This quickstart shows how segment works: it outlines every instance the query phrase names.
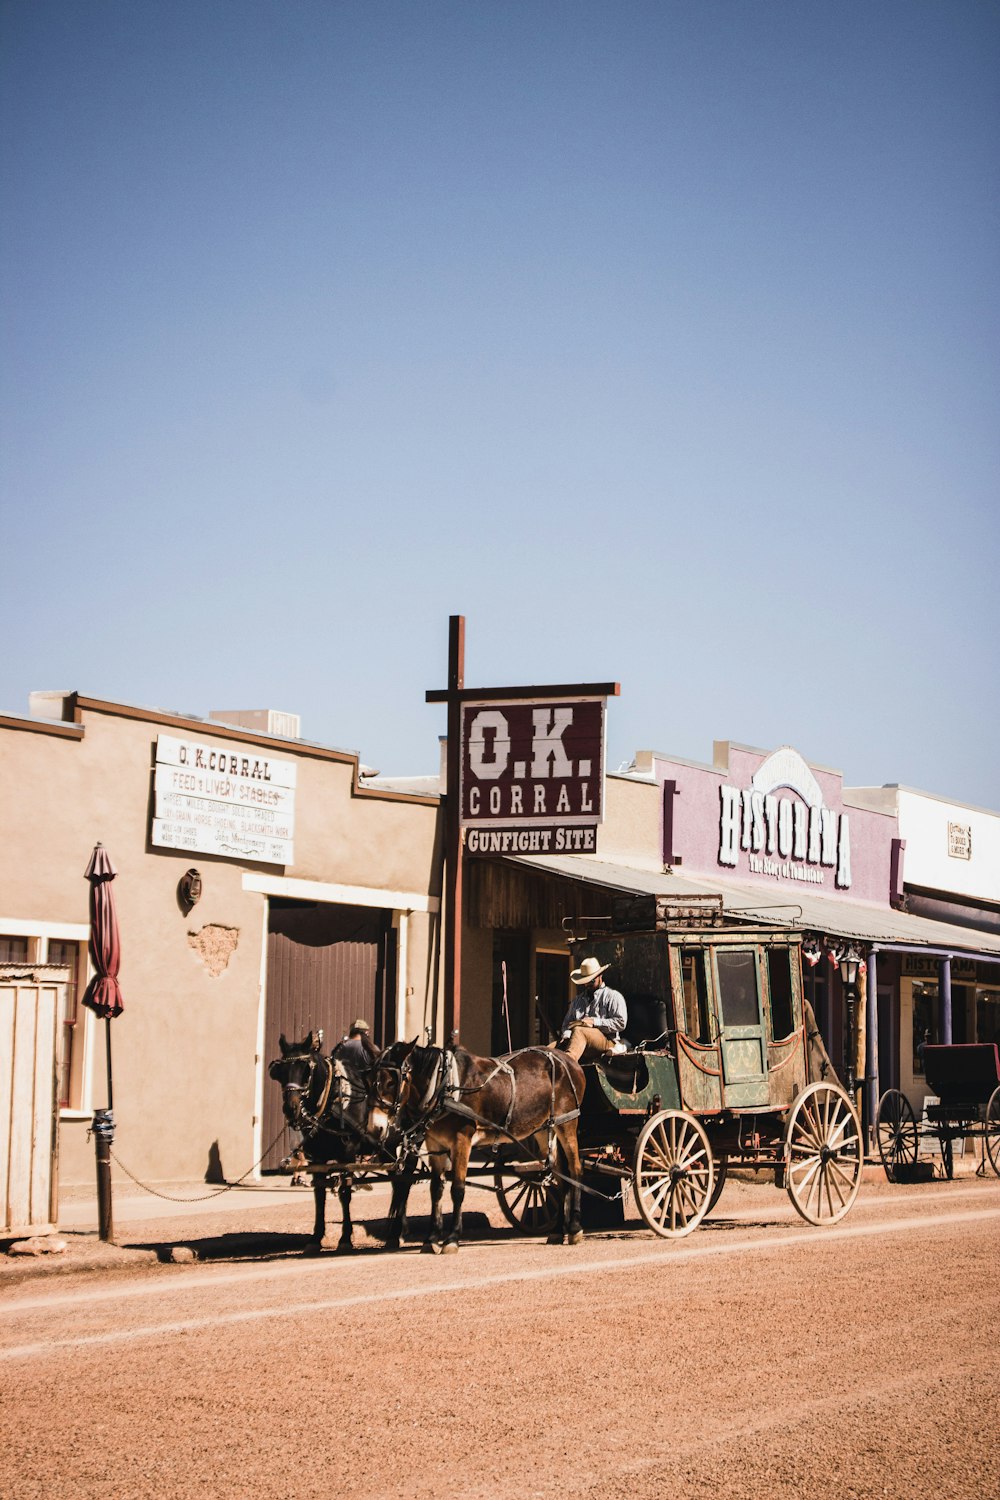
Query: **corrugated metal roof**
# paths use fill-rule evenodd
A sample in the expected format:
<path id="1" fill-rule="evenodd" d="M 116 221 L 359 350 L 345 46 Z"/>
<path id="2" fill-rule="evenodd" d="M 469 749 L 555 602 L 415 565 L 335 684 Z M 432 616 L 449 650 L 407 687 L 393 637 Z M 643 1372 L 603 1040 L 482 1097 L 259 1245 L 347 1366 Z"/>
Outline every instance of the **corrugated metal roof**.
<path id="1" fill-rule="evenodd" d="M 721 880 L 716 877 L 697 878 L 647 870 L 579 855 L 506 856 L 513 864 L 632 893 L 684 897 L 696 894 L 721 894 L 725 912 L 754 921 L 793 926 L 876 944 L 935 949 L 1000 960 L 1000 939 L 986 933 L 893 910 L 826 896 L 798 886 L 775 885 L 773 902 L 765 900 L 760 885 Z"/>

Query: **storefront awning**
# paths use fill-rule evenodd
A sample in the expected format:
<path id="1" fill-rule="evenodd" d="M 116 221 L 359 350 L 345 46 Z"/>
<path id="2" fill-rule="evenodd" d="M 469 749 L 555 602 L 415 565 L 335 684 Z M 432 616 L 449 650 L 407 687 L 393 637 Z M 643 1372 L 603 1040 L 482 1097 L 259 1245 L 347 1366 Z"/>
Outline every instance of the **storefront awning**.
<path id="1" fill-rule="evenodd" d="M 721 896 L 725 914 L 776 926 L 783 925 L 853 939 L 869 945 L 900 949 L 919 949 L 1000 963 L 1000 940 L 994 935 L 889 909 L 833 898 L 797 886 L 775 885 L 771 900 L 758 884 L 724 880 L 714 877 L 697 878 L 653 871 L 579 855 L 507 856 L 505 863 L 626 893 L 675 897 L 681 901 L 696 894 Z"/>

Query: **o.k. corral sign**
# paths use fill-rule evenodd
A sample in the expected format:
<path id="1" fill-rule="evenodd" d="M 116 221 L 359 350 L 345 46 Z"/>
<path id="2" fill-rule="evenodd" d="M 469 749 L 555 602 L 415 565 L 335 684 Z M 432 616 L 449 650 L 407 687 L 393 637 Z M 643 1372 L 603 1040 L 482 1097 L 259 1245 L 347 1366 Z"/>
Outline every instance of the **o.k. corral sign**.
<path id="1" fill-rule="evenodd" d="M 495 855 L 537 853 L 595 852 L 598 823 L 602 822 L 605 743 L 605 698 L 581 698 L 563 701 L 548 699 L 464 701 L 461 706 L 460 814 L 467 853 Z"/>
<path id="2" fill-rule="evenodd" d="M 276 758 L 258 748 L 234 744 L 225 748 L 163 734 L 157 736 L 151 844 L 160 847 L 280 865 L 293 864 L 296 763 Z"/>

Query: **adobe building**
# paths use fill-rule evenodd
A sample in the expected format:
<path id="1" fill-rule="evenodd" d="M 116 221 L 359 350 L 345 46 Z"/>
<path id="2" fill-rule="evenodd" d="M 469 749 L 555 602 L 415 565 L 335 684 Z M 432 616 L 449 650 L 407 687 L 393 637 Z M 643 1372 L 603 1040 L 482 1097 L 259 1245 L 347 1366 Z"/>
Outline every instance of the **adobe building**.
<path id="1" fill-rule="evenodd" d="M 225 713 L 205 719 L 63 693 L 32 695 L 31 717 L 0 716 L 0 816 L 6 840 L 0 885 L 0 1086 L 26 1140 L 37 1134 L 55 1063 L 59 1176 L 64 1184 L 94 1182 L 94 1148 L 87 1138 L 94 1111 L 106 1105 L 106 1038 L 112 1045 L 116 1159 L 142 1182 L 227 1178 L 274 1166 L 289 1149 L 277 1089 L 266 1073 L 281 1031 L 291 1038 L 319 1025 L 331 1046 L 358 1016 L 366 1017 L 378 1042 L 435 1024 L 441 849 L 438 796 L 379 787 L 354 754 L 302 741 L 294 715 Z M 97 842 L 103 844 L 118 874 L 112 883 L 120 932 L 123 1013 L 108 1024 L 80 1003 L 91 973 L 88 863 Z M 29 1223 L 43 1222 L 46 1186 L 13 1139 L 0 1142 L 0 1201 L 33 1194 Z M 35 1019 L 42 989 L 55 1003 L 55 1039 Z"/>

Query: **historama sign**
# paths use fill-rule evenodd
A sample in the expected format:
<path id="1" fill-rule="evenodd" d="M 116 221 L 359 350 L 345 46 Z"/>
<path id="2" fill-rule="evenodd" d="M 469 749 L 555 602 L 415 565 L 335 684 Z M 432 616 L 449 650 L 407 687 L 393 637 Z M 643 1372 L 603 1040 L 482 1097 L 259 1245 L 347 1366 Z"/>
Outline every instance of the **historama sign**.
<path id="1" fill-rule="evenodd" d="M 583 698 L 565 701 L 547 699 L 463 702 L 461 717 L 461 822 L 465 832 L 465 849 L 471 854 L 595 852 L 597 827 L 603 817 L 605 699 Z"/>

